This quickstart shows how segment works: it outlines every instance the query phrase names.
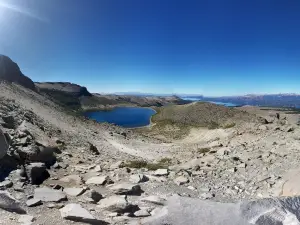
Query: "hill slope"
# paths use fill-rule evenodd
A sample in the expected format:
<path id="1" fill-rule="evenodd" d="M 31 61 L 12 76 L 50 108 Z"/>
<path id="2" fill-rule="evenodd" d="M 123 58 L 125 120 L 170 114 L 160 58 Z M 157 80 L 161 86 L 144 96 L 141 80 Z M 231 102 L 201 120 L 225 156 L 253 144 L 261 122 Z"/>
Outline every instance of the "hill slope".
<path id="1" fill-rule="evenodd" d="M 181 124 L 193 126 L 200 126 L 207 127 L 216 128 L 220 126 L 225 126 L 236 123 L 254 121 L 256 117 L 246 112 L 244 112 L 235 108 L 230 108 L 223 106 L 205 102 L 196 102 L 191 104 L 183 105 L 176 105 L 168 106 L 157 109 L 157 115 L 153 116 L 152 121 L 156 123 L 160 123 L 165 122 Z"/>

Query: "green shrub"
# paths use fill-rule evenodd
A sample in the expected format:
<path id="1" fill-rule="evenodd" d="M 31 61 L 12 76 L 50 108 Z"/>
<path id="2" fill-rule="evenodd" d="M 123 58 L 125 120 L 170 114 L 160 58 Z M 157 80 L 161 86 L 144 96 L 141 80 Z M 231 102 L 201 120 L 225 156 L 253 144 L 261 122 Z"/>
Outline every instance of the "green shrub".
<path id="1" fill-rule="evenodd" d="M 204 154 L 209 152 L 210 150 L 210 148 L 199 148 L 198 151 L 198 153 L 200 153 Z"/>
<path id="2" fill-rule="evenodd" d="M 156 163 L 150 163 L 146 161 L 142 160 L 132 160 L 125 163 L 123 167 L 136 168 L 138 169 L 143 168 L 147 168 L 148 170 L 152 170 L 163 169 L 168 168 L 168 167 L 171 163 L 171 159 L 169 158 L 163 158 Z"/>
<path id="3" fill-rule="evenodd" d="M 215 129 L 219 128 L 219 124 L 213 121 L 211 121 L 208 125 L 208 129 Z"/>
<path id="4" fill-rule="evenodd" d="M 225 129 L 231 128 L 235 126 L 237 124 L 233 123 L 230 123 L 226 124 L 222 127 Z"/>

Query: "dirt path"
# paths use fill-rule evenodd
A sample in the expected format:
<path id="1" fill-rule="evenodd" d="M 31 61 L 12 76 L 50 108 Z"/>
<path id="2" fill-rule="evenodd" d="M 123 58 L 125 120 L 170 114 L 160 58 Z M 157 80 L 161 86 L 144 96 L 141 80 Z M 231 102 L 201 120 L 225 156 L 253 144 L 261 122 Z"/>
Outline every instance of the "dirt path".
<path id="1" fill-rule="evenodd" d="M 115 148 L 120 151 L 128 154 L 131 155 L 142 158 L 149 160 L 152 160 L 156 158 L 152 155 L 148 153 L 150 152 L 145 153 L 141 151 L 128 147 L 123 144 L 119 143 L 116 141 L 111 139 L 107 139 L 108 142 Z"/>

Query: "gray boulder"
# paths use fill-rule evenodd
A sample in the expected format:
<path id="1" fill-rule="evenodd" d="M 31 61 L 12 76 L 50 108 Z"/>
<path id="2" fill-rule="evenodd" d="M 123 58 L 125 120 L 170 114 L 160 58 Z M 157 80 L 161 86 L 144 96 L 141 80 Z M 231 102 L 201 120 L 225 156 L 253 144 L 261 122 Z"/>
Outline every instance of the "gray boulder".
<path id="1" fill-rule="evenodd" d="M 182 197 L 176 196 L 168 198 L 167 206 L 163 208 L 160 212 L 151 217 L 139 221 L 138 224 L 159 225 L 167 224 L 174 225 L 179 225 L 183 224 L 196 225 L 201 221 L 201 225 L 248 225 L 252 224 L 263 225 L 299 225 L 300 211 L 300 197 L 278 198 L 272 198 L 253 201 L 248 201 L 237 203 L 222 203 Z"/>
<path id="2" fill-rule="evenodd" d="M 46 167 L 44 163 L 32 163 L 27 166 L 26 171 L 27 176 L 31 183 L 32 184 L 39 184 L 43 183 L 43 181 L 50 177 L 50 174 L 48 172 Z"/>

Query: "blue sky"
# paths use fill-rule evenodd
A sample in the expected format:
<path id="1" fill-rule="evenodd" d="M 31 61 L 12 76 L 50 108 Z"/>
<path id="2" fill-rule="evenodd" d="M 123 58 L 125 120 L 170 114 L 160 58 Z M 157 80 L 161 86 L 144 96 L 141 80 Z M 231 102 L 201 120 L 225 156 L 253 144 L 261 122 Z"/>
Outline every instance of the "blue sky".
<path id="1" fill-rule="evenodd" d="M 123 92 L 127 91 L 138 92 L 204 94 L 209 96 L 246 94 L 251 93 L 274 93 L 293 92 L 300 93 L 300 0 L 294 0 L 127 0 L 0 0 L 0 53 L 7 55 L 17 62 L 24 73 L 36 81 L 69 81 L 83 85 L 93 92 Z"/>

